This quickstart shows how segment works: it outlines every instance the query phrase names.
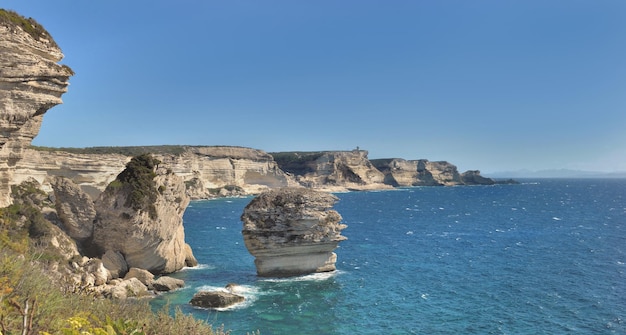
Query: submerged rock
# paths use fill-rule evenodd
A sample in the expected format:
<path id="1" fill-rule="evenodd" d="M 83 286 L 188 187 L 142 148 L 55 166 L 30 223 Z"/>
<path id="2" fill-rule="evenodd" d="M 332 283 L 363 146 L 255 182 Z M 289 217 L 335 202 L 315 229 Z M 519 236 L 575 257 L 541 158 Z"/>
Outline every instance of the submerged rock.
<path id="1" fill-rule="evenodd" d="M 231 306 L 244 301 L 245 299 L 244 297 L 239 295 L 227 292 L 219 291 L 200 291 L 194 295 L 190 302 L 191 305 L 204 308 L 223 308 Z"/>
<path id="2" fill-rule="evenodd" d="M 252 200 L 246 207 L 241 217 L 243 224 L 243 235 L 245 244 L 249 252 L 254 256 L 258 275 L 266 277 L 284 277 L 301 275 L 313 273 L 334 271 L 337 257 L 334 251 L 340 242 L 347 239 L 339 233 L 347 225 L 339 224 L 342 218 L 339 213 L 331 209 L 338 198 L 328 193 L 298 188 L 283 188 L 264 193 Z"/>

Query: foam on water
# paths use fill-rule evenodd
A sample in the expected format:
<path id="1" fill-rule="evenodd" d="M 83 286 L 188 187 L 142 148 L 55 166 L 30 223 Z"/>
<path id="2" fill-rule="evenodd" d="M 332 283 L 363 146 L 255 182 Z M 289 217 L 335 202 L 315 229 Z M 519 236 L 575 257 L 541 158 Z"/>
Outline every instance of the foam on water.
<path id="1" fill-rule="evenodd" d="M 263 334 L 548 334 L 574 333 L 595 334 L 626 334 L 626 256 L 626 181 L 543 180 L 516 185 L 441 188 L 433 187 L 409 188 L 396 191 L 342 193 L 335 208 L 349 227 L 342 232 L 347 238 L 336 251 L 338 272 L 280 279 L 257 277 L 253 259 L 243 244 L 239 217 L 249 199 L 197 201 L 185 213 L 186 237 L 197 259 L 207 267 L 189 269 L 173 275 L 185 280 L 187 289 L 175 291 L 158 297 L 153 301 L 155 308 L 169 300 L 171 304 L 204 320 L 209 315 L 210 322 L 233 330 L 234 335 L 258 330 Z M 224 285 L 237 282 L 247 303 L 224 310 L 208 312 L 190 307 L 188 302 L 198 289 L 225 290 Z"/>
<path id="2" fill-rule="evenodd" d="M 262 292 L 256 287 L 248 285 L 232 285 L 229 290 L 225 287 L 221 287 L 209 285 L 203 285 L 196 288 L 194 292 L 207 291 L 213 291 L 231 293 L 239 295 L 244 297 L 245 299 L 242 303 L 236 304 L 228 307 L 222 308 L 214 308 L 211 310 L 222 311 L 229 311 L 246 308 L 250 307 L 257 299 L 259 295 L 267 293 L 266 292 Z M 199 309 L 203 309 L 205 308 L 195 307 Z"/>

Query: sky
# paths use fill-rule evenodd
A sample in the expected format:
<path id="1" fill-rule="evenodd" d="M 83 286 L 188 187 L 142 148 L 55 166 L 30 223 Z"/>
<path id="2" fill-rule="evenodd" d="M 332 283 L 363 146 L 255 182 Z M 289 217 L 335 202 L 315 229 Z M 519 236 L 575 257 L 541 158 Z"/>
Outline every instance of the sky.
<path id="1" fill-rule="evenodd" d="M 75 71 L 63 104 L 48 110 L 34 145 L 60 147 L 155 145 L 228 145 L 250 147 L 270 152 L 368 149 L 370 159 L 389 158 L 447 160 L 463 171 L 478 169 L 484 173 L 513 170 L 574 169 L 596 171 L 626 171 L 626 0 L 554 0 L 399 1 L 392 0 L 240 1 L 186 0 L 118 1 L 0 0 L 0 7 L 14 10 L 41 23 L 59 44 L 65 56 L 63 62 Z"/>

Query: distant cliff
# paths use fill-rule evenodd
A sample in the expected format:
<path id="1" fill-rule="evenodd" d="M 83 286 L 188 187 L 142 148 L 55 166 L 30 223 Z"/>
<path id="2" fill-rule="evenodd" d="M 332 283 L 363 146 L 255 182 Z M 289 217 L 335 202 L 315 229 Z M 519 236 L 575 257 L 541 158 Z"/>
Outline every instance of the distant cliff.
<path id="1" fill-rule="evenodd" d="M 31 178 L 38 181 L 46 192 L 51 192 L 53 179 L 58 176 L 69 178 L 94 199 L 115 179 L 132 157 L 144 153 L 151 153 L 162 162 L 161 166 L 167 168 L 184 180 L 187 194 L 191 199 L 203 199 L 227 196 L 258 194 L 267 190 L 282 187 L 302 187 L 328 191 L 387 189 L 394 187 L 419 186 L 492 185 L 494 180 L 481 176 L 479 171 L 472 170 L 460 174 L 455 165 L 447 162 L 433 162 L 426 160 L 407 160 L 399 158 L 369 160 L 367 150 L 340 151 L 267 153 L 261 150 L 240 147 L 220 146 L 147 146 L 143 147 L 109 147 L 76 149 L 30 148 L 22 151 L 22 159 L 14 164 L 11 184 L 18 184 Z"/>
<path id="2" fill-rule="evenodd" d="M 432 162 L 425 159 L 415 160 L 408 160 L 397 158 L 391 159 L 380 159 L 372 160 L 372 164 L 382 172 L 385 176 L 385 183 L 396 187 L 419 186 L 444 186 L 467 185 L 491 185 L 496 183 L 493 179 L 487 178 L 480 175 L 480 171 L 476 170 L 467 171 L 461 174 L 458 171 L 456 166 L 446 161 L 440 161 Z"/>
<path id="3" fill-rule="evenodd" d="M 294 175 L 299 184 L 305 187 L 333 191 L 379 189 L 390 188 L 384 182 L 385 176 L 368 159 L 368 150 L 353 150 L 351 151 L 296 152 L 271 153 L 279 167 L 286 172 Z"/>
<path id="4" fill-rule="evenodd" d="M 47 31 L 33 20 L 24 18 L 12 12 L 0 10 L 0 208 L 8 205 L 12 202 L 9 196 L 15 165 L 22 157 L 24 149 L 28 147 L 39 131 L 44 113 L 55 105 L 62 103 L 61 96 L 66 92 L 69 78 L 73 73 L 69 67 L 57 63 L 63 58 L 62 52 Z"/>

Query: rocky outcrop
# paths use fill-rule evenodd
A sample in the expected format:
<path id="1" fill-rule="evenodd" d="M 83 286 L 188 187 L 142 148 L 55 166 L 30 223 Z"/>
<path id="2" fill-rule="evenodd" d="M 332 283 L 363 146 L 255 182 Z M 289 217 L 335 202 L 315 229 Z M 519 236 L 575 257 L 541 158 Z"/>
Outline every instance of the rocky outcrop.
<path id="1" fill-rule="evenodd" d="M 55 200 L 55 207 L 62 226 L 69 236 L 80 244 L 90 238 L 93 233 L 93 223 L 96 216 L 96 212 L 94 204 L 91 198 L 69 179 L 61 177 L 54 178 L 52 186 Z"/>
<path id="2" fill-rule="evenodd" d="M 394 187 L 421 186 L 443 186 L 466 185 L 490 185 L 496 183 L 491 179 L 480 176 L 480 171 L 468 171 L 461 175 L 458 171 L 456 166 L 450 163 L 443 161 L 431 162 L 425 159 L 417 160 L 408 160 L 397 158 L 392 159 L 382 159 L 372 160 L 372 164 L 384 174 L 384 182 Z"/>
<path id="3" fill-rule="evenodd" d="M 281 169 L 296 176 L 296 180 L 304 187 L 330 191 L 380 189 L 389 188 L 383 183 L 385 177 L 379 170 L 374 167 L 368 159 L 368 151 L 356 149 L 351 151 L 299 152 L 272 153 L 273 157 Z"/>
<path id="4" fill-rule="evenodd" d="M 173 272 L 181 269 L 187 265 L 189 249 L 184 240 L 182 216 L 189 202 L 182 179 L 167 169 L 159 166 L 158 162 L 148 155 L 134 158 L 116 180 L 101 195 L 96 202 L 96 216 L 91 244 L 91 253 L 96 256 L 114 252 L 121 254 L 128 266 L 144 269 L 156 274 Z"/>
<path id="5" fill-rule="evenodd" d="M 281 277 L 294 276 L 318 272 L 334 271 L 337 255 L 333 252 L 340 242 L 347 239 L 339 233 L 347 226 L 339 223 L 342 218 L 332 207 L 338 199 L 333 194 L 301 188 L 284 188 L 266 192 L 253 199 L 246 207 L 241 217 L 243 224 L 243 235 L 245 244 L 250 253 L 254 256 L 258 275 L 268 277 Z"/>
<path id="6" fill-rule="evenodd" d="M 184 282 L 183 280 L 167 276 L 161 276 L 151 284 L 153 285 L 155 291 L 171 291 L 180 288 L 184 287 Z"/>
<path id="7" fill-rule="evenodd" d="M 32 140 L 39 131 L 44 113 L 55 105 L 62 103 L 61 96 L 67 89 L 69 77 L 73 74 L 70 68 L 57 64 L 63 57 L 62 52 L 47 32 L 32 19 L 25 19 L 17 14 L 0 9 L 0 208 L 11 204 L 10 186 L 20 184 L 25 178 L 18 182 L 13 182 L 15 166 L 22 156 L 24 149 L 30 146 Z"/>
<path id="8" fill-rule="evenodd" d="M 464 185 L 491 185 L 496 184 L 496 181 L 490 178 L 483 177 L 478 170 L 469 170 L 460 175 Z"/>
<path id="9" fill-rule="evenodd" d="M 242 302 L 246 299 L 242 296 L 228 292 L 220 291 L 200 291 L 194 295 L 190 302 L 191 305 L 202 308 L 225 308 Z"/>

